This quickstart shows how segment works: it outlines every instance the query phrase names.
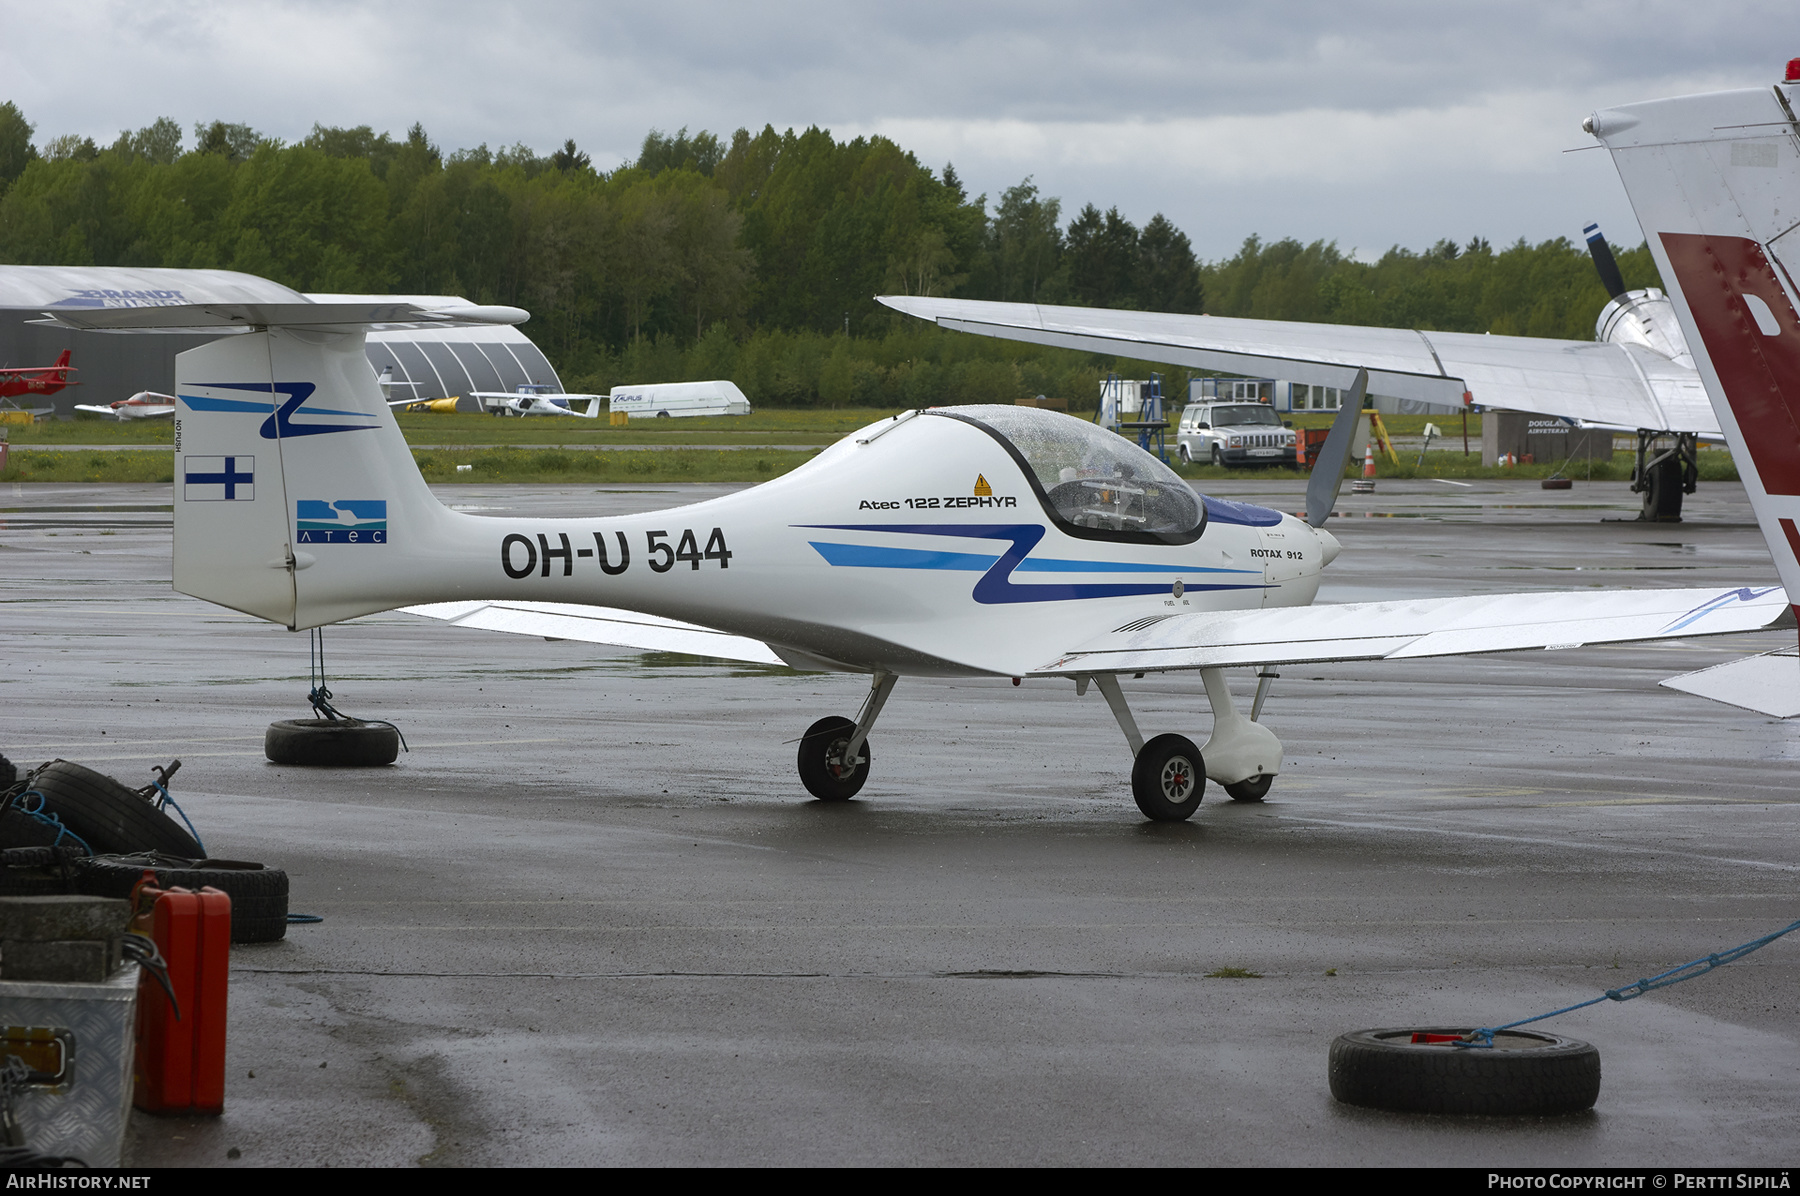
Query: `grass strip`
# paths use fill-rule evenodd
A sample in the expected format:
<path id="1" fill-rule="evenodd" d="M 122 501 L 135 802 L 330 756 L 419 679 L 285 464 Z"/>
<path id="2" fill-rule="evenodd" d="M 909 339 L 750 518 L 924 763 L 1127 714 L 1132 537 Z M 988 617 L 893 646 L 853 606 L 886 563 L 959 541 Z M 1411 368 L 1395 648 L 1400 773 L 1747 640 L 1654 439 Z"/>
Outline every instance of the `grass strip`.
<path id="1" fill-rule="evenodd" d="M 812 452 L 685 450 L 625 452 L 501 449 L 483 450 L 443 450 L 414 452 L 415 459 L 427 482 L 569 483 L 612 482 L 758 482 L 785 474 L 811 458 Z M 174 461 L 167 452 L 38 451 L 12 454 L 0 482 L 172 482 Z"/>
<path id="2" fill-rule="evenodd" d="M 759 482 L 785 474 L 811 458 L 810 451 L 742 450 L 601 451 L 492 449 L 414 451 L 415 461 L 428 482 L 559 483 L 618 482 Z M 171 482 L 174 458 L 167 452 L 129 451 L 13 452 L 0 482 Z M 1618 452 L 1610 462 L 1581 462 L 1497 467 L 1456 451 L 1425 453 L 1423 465 L 1415 465 L 1417 454 L 1404 455 L 1398 467 L 1384 457 L 1378 461 L 1377 476 L 1386 479 L 1447 478 L 1462 480 L 1543 479 L 1559 472 L 1578 481 L 1628 481 L 1632 467 L 1632 455 Z M 1198 465 L 1178 468 L 1183 477 L 1202 484 L 1208 480 L 1293 479 L 1304 475 L 1286 468 L 1220 468 Z M 1729 452 L 1703 449 L 1698 456 L 1701 481 L 1737 481 L 1739 476 Z M 1360 476 L 1361 462 L 1352 463 L 1345 476 Z"/>

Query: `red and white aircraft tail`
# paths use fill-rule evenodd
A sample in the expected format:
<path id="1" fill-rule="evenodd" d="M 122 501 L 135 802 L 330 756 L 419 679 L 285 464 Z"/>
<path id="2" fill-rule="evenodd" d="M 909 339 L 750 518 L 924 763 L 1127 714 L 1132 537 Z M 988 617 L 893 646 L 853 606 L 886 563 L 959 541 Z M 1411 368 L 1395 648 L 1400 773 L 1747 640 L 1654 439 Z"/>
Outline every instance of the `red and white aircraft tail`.
<path id="1" fill-rule="evenodd" d="M 1787 81 L 1767 87 L 1646 102 L 1597 112 L 1583 126 L 1609 148 L 1657 265 L 1791 603 L 1800 604 L 1800 271 L 1800 60 L 1795 60 Z M 1748 660 L 1675 680 L 1681 688 L 1754 709 L 1790 716 L 1800 712 L 1800 665 L 1764 659 L 1754 668 Z"/>

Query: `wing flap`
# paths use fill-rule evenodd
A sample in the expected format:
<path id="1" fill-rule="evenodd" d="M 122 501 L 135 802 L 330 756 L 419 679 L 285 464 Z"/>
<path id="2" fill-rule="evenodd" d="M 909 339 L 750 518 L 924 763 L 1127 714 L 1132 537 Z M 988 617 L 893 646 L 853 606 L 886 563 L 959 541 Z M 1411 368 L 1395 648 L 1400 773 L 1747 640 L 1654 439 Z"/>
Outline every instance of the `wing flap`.
<path id="1" fill-rule="evenodd" d="M 658 651 L 777 665 L 786 663 L 763 642 L 696 625 L 618 609 L 575 604 L 473 601 L 430 604 L 401 608 L 404 613 L 441 620 L 455 626 Z"/>
<path id="2" fill-rule="evenodd" d="M 1040 674 L 1177 670 L 1251 664 L 1282 664 L 1442 656 L 1739 633 L 1793 625 L 1793 615 L 1783 588 L 1777 586 L 1724 589 L 1548 592 L 1176 615 L 1143 627 L 1140 620 L 1079 645 L 1033 672 Z"/>

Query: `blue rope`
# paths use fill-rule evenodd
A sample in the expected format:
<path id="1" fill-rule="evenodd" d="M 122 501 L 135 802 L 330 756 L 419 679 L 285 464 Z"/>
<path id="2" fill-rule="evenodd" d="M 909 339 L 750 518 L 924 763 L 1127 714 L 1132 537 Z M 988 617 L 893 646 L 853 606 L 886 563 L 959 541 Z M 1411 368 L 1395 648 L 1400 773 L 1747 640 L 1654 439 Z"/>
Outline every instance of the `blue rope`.
<path id="1" fill-rule="evenodd" d="M 152 782 L 160 796 L 156 808 L 173 807 L 188 829 L 196 844 L 200 849 L 203 857 L 207 854 L 204 844 L 194 825 L 185 813 L 169 794 L 167 789 L 162 781 Z"/>
<path id="2" fill-rule="evenodd" d="M 1608 990 L 1598 997 L 1549 1012 L 1499 1026 L 1474 1030 L 1465 1041 L 1456 1045 L 1480 1048 L 1492 1048 L 1495 1033 L 1557 1016 L 1609 1000 L 1621 1002 L 1633 999 L 1654 990 L 1695 978 L 1732 962 L 1800 928 L 1799 920 L 1782 929 L 1722 952 L 1710 954 L 1624 986 Z"/>
<path id="3" fill-rule="evenodd" d="M 64 825 L 56 813 L 44 814 L 42 810 L 46 797 L 42 792 L 34 789 L 26 789 L 13 800 L 13 808 L 43 824 L 53 827 L 58 832 L 50 847 L 58 846 L 65 837 L 74 841 L 89 856 L 95 854 L 87 842 Z M 37 799 L 35 807 L 26 800 L 33 797 Z"/>

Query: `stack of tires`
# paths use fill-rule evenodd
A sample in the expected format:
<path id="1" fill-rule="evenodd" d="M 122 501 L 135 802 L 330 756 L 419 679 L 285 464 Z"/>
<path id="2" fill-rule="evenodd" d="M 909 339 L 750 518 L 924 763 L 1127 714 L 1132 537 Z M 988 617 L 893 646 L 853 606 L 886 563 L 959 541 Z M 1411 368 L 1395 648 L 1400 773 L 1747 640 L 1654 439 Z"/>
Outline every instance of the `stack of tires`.
<path id="1" fill-rule="evenodd" d="M 285 872 L 257 863 L 209 858 L 193 835 L 141 792 L 82 765 L 57 759 L 6 785 L 0 804 L 0 895 L 18 896 L 69 893 L 125 898 L 148 870 L 159 888 L 216 888 L 231 896 L 233 943 L 273 942 L 286 936 L 289 883 Z"/>

